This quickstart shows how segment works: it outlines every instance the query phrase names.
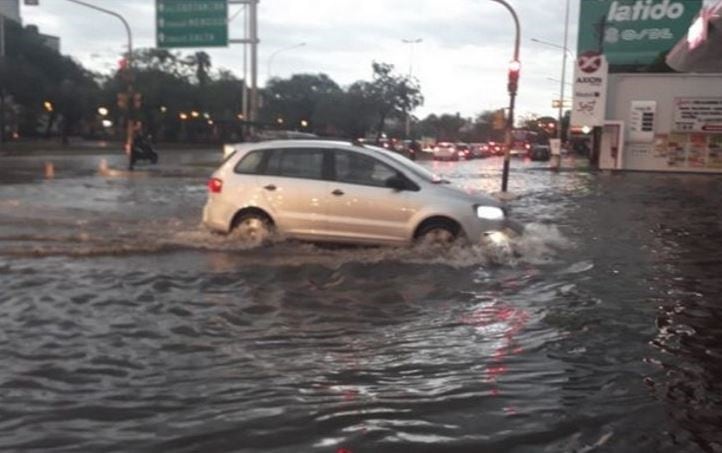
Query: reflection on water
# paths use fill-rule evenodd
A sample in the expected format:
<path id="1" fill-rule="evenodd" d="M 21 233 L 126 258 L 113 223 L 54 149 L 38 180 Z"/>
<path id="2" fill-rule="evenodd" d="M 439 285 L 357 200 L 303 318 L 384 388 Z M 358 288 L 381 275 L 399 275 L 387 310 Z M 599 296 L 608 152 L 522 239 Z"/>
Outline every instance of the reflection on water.
<path id="1" fill-rule="evenodd" d="M 505 248 L 459 247 L 441 253 L 431 249 L 333 248 L 287 242 L 249 251 L 228 237 L 212 235 L 198 226 L 204 196 L 204 176 L 173 169 L 132 178 L 84 173 L 67 176 L 67 165 L 58 165 L 53 180 L 0 184 L 0 356 L 0 445 L 9 450 L 132 451 L 434 452 L 439 451 L 635 451 L 688 452 L 721 450 L 720 370 L 720 247 L 719 180 L 698 176 L 555 174 L 532 164 L 514 162 L 511 188 L 523 196 L 510 203 L 515 217 L 527 223 L 527 234 Z M 443 164 L 435 170 L 470 191 L 496 190 L 500 169 L 489 160 Z"/>

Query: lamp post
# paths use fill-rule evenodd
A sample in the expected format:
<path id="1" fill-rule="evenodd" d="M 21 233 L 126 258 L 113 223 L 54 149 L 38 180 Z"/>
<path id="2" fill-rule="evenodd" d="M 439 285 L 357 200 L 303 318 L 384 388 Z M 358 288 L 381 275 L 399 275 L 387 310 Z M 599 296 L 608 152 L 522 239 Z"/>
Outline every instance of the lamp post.
<path id="1" fill-rule="evenodd" d="M 413 68 L 414 48 L 416 44 L 423 42 L 423 38 L 417 38 L 413 39 L 404 39 L 400 40 L 405 44 L 408 44 L 410 49 L 409 65 L 409 69 L 408 74 L 409 78 L 412 76 Z"/>
<path id="2" fill-rule="evenodd" d="M 132 159 L 132 147 L 134 124 L 132 112 L 133 104 L 134 100 L 133 91 L 132 73 L 133 67 L 133 56 L 132 33 L 129 25 L 125 18 L 116 12 L 106 9 L 97 6 L 80 0 L 66 0 L 68 1 L 115 17 L 121 21 L 125 28 L 127 35 L 127 45 L 128 49 L 127 68 L 130 74 L 128 82 L 127 93 L 128 98 L 127 103 L 128 113 L 125 150 L 129 160 L 129 169 L 132 169 L 133 160 Z"/>
<path id="3" fill-rule="evenodd" d="M 272 78 L 272 68 L 273 60 L 279 53 L 291 50 L 305 46 L 306 45 L 305 41 L 297 44 L 287 47 L 279 49 L 273 52 L 269 57 L 267 69 L 267 76 L 269 80 Z"/>
<path id="4" fill-rule="evenodd" d="M 558 122 L 559 126 L 557 129 L 557 137 L 563 140 L 561 129 L 565 96 L 566 74 L 567 57 L 570 56 L 574 59 L 573 55 L 567 46 L 568 42 L 569 17 L 570 11 L 570 1 L 566 0 L 565 17 L 564 42 L 563 46 L 532 38 L 532 41 L 541 44 L 561 49 L 563 50 L 563 56 L 560 86 L 560 99 L 558 111 Z"/>
<path id="5" fill-rule="evenodd" d="M 409 68 L 408 75 L 409 83 L 412 77 L 413 69 L 414 48 L 416 44 L 423 42 L 423 38 L 417 38 L 413 39 L 402 39 L 401 41 L 405 44 L 409 45 L 410 50 L 409 61 Z M 410 112 L 406 112 L 405 131 L 405 138 L 409 138 L 411 134 L 411 117 Z"/>
<path id="6" fill-rule="evenodd" d="M 521 34 L 519 20 L 515 10 L 508 4 L 506 0 L 491 0 L 504 6 L 511 14 L 515 24 L 516 33 L 513 59 L 509 65 L 508 80 L 508 88 L 510 99 L 507 123 L 506 140 L 506 146 L 502 177 L 502 192 L 507 192 L 508 184 L 512 135 L 512 131 L 514 124 L 514 112 L 516 95 L 518 90 L 518 83 L 521 65 L 520 58 L 520 44 Z"/>

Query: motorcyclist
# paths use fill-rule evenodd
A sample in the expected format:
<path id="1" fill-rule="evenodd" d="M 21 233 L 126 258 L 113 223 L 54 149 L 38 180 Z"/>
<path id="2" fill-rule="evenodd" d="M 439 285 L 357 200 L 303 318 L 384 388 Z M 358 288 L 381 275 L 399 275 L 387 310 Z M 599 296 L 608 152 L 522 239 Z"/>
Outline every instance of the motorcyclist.
<path id="1" fill-rule="evenodd" d="M 157 163 L 158 157 L 157 153 L 154 151 L 148 136 L 143 133 L 142 123 L 137 123 L 135 127 L 132 145 L 130 154 L 129 169 L 133 170 L 134 165 L 137 160 L 148 160 L 153 164 Z"/>

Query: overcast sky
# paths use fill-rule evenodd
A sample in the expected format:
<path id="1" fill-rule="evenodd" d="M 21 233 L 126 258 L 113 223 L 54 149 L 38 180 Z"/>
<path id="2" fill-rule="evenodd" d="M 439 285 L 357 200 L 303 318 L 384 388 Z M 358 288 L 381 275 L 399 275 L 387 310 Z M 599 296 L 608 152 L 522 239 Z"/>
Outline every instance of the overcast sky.
<path id="1" fill-rule="evenodd" d="M 259 8 L 259 82 L 262 86 L 268 76 L 268 57 L 276 51 L 305 41 L 306 46 L 277 53 L 273 60 L 272 71 L 274 76 L 286 77 L 295 73 L 324 73 L 343 86 L 360 79 L 371 79 L 371 61 L 392 63 L 401 73 L 407 73 L 412 61 L 413 75 L 419 79 L 426 102 L 416 113 L 421 117 L 429 113 L 461 113 L 464 117 L 507 105 L 506 80 L 507 65 L 512 56 L 514 28 L 511 16 L 500 4 L 487 0 L 261 0 Z M 509 0 L 519 14 L 522 30 L 522 76 L 517 106 L 519 114 L 557 115 L 550 102 L 559 97 L 562 56 L 562 50 L 532 42 L 532 38 L 562 45 L 564 29 L 564 0 Z M 42 33 L 59 36 L 63 53 L 74 57 L 87 67 L 104 72 L 114 70 L 126 44 L 125 30 L 117 19 L 64 0 L 40 0 L 40 6 L 22 6 L 23 24 L 37 24 Z M 133 31 L 135 48 L 155 46 L 155 0 L 84 0 L 114 10 L 126 17 Z M 236 45 L 227 48 L 205 49 L 211 56 L 214 68 L 229 68 L 239 76 L 242 72 L 242 46 Z M 579 0 L 571 0 L 569 49 L 575 50 Z M 231 38 L 243 37 L 242 13 L 231 25 Z M 402 39 L 423 39 L 411 49 Z M 231 15 L 243 6 L 233 4 L 230 8 Z M 572 74 L 571 61 L 567 73 Z"/>

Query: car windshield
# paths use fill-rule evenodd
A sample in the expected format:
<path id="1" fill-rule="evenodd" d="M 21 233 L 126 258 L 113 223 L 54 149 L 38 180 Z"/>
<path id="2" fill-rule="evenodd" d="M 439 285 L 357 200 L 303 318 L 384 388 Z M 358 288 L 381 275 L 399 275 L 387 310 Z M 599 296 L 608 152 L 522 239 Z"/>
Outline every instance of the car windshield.
<path id="1" fill-rule="evenodd" d="M 363 147 L 375 153 L 380 154 L 391 159 L 413 174 L 422 179 L 433 184 L 449 183 L 448 181 L 437 175 L 431 172 L 425 168 L 400 155 L 381 148 L 369 146 L 365 146 Z"/>

